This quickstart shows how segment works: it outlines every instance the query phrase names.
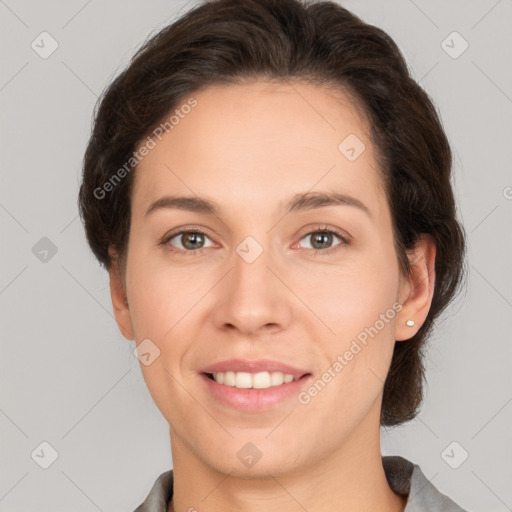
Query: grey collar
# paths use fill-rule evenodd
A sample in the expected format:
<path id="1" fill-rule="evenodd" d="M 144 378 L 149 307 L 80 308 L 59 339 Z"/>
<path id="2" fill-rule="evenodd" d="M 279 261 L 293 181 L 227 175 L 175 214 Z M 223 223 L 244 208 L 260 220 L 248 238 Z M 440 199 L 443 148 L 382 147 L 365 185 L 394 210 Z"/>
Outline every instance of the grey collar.
<path id="1" fill-rule="evenodd" d="M 448 497 L 437 490 L 424 475 L 419 466 L 400 456 L 383 456 L 382 461 L 387 480 L 392 490 L 400 496 L 408 498 L 404 512 L 466 512 Z M 134 512 L 167 512 L 168 504 L 172 497 L 173 491 L 173 470 L 168 470 L 158 477 L 144 502 L 137 507 Z"/>

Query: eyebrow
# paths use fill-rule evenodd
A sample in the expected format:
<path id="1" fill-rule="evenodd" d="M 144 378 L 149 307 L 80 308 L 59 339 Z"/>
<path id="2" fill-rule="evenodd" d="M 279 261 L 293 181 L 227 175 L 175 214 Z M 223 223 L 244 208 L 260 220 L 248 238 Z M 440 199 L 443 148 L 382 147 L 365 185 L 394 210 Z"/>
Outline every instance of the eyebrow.
<path id="1" fill-rule="evenodd" d="M 372 217 L 370 210 L 366 205 L 356 198 L 349 195 L 332 192 L 332 193 L 309 192 L 297 194 L 291 198 L 289 202 L 284 205 L 285 214 L 306 211 L 324 207 L 333 206 L 346 205 L 355 207 L 366 213 L 368 216 Z M 219 216 L 220 212 L 220 206 L 213 201 L 197 196 L 165 196 L 152 203 L 146 212 L 145 217 L 154 212 L 161 209 L 176 209 Z"/>

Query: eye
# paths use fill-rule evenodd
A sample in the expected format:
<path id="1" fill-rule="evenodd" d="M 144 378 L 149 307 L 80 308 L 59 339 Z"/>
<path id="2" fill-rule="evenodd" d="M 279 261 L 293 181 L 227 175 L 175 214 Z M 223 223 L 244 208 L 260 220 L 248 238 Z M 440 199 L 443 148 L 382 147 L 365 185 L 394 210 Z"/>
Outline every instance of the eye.
<path id="1" fill-rule="evenodd" d="M 301 240 L 311 239 L 310 248 L 316 253 L 329 254 L 334 251 L 338 250 L 339 246 L 349 245 L 349 237 L 338 230 L 333 228 L 329 229 L 326 227 L 321 227 L 306 234 Z M 340 239 L 340 243 L 331 248 L 334 238 Z"/>
<path id="2" fill-rule="evenodd" d="M 184 253 L 185 252 L 194 254 L 195 252 L 204 248 L 205 239 L 209 239 L 209 237 L 203 232 L 199 230 L 187 231 L 184 230 L 179 232 L 168 235 L 162 240 L 161 245 L 167 245 L 172 252 Z M 172 243 L 174 239 L 177 243 Z"/>
<path id="3" fill-rule="evenodd" d="M 210 240 L 207 234 L 200 230 L 195 229 L 193 230 L 183 230 L 169 234 L 163 238 L 160 244 L 168 248 L 172 252 L 191 255 L 215 244 L 205 246 L 205 240 Z M 339 246 L 345 246 L 350 244 L 350 237 L 346 234 L 338 229 L 323 226 L 311 231 L 301 238 L 300 242 L 309 238 L 311 239 L 310 247 L 305 248 L 313 250 L 315 254 L 329 254 L 339 249 Z M 331 245 L 336 238 L 341 242 L 334 246 Z"/>

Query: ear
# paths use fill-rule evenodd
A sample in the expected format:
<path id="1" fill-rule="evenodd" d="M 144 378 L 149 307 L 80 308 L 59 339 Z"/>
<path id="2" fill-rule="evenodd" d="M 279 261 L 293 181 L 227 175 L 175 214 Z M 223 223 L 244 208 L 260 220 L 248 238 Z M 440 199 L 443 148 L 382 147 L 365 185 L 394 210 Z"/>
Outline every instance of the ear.
<path id="1" fill-rule="evenodd" d="M 127 340 L 134 340 L 133 329 L 130 313 L 123 282 L 120 273 L 118 262 L 117 254 L 114 248 L 110 244 L 108 249 L 111 260 L 111 265 L 109 271 L 111 298 L 116 322 L 121 333 Z"/>
<path id="2" fill-rule="evenodd" d="M 403 341 L 409 339 L 416 334 L 424 322 L 430 309 L 435 283 L 435 267 L 436 247 L 435 242 L 431 235 L 423 234 L 416 243 L 415 247 L 407 252 L 411 268 L 410 277 L 402 279 L 399 294 L 399 302 L 403 306 L 397 316 L 395 327 L 395 341 Z M 405 323 L 410 319 L 416 323 L 411 327 Z"/>

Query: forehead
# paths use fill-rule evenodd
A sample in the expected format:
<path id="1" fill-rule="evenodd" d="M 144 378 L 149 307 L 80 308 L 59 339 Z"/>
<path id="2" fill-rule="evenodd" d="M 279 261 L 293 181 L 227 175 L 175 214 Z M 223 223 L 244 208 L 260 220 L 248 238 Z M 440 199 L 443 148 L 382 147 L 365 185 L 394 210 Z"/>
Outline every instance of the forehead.
<path id="1" fill-rule="evenodd" d="M 315 85 L 300 83 L 275 83 L 259 81 L 238 85 L 226 85 L 209 87 L 185 98 L 181 105 L 193 98 L 196 106 L 182 110 L 177 106 L 177 123 L 160 138 L 139 164 L 136 172 L 132 207 L 142 214 L 154 201 L 166 194 L 175 194 L 210 196 L 233 206 L 247 209 L 249 202 L 261 208 L 271 205 L 281 206 L 295 193 L 319 190 L 359 195 L 362 202 L 364 197 L 378 208 L 375 195 L 381 195 L 380 178 L 366 120 L 350 96 Z"/>

